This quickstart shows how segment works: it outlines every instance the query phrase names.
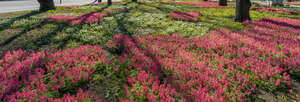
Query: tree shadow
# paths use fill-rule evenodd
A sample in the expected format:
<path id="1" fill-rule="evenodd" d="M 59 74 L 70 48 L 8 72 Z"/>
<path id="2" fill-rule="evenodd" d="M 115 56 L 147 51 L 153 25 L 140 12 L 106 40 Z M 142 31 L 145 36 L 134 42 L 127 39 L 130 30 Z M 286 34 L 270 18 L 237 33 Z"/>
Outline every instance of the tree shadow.
<path id="1" fill-rule="evenodd" d="M 10 43 L 19 37 L 34 29 L 36 29 L 40 28 L 46 24 L 42 22 L 40 22 L 40 23 L 32 25 L 31 27 L 30 25 L 30 28 L 22 30 L 20 33 L 16 34 L 13 36 L 7 39 L 2 43 L 0 43 L 0 47 L 2 47 Z"/>
<path id="2" fill-rule="evenodd" d="M 64 48 L 68 43 L 68 42 L 70 39 L 80 41 L 80 39 L 72 37 L 72 33 L 76 33 L 77 32 L 81 29 L 83 28 L 84 24 L 81 23 L 74 26 L 75 27 L 78 29 L 71 32 L 69 32 L 68 36 L 67 36 L 61 40 L 59 40 L 61 41 L 56 43 L 60 43 L 58 46 L 58 48 Z M 107 6 L 100 8 L 102 9 L 97 10 L 97 12 L 101 12 L 105 9 L 110 7 L 112 5 L 107 5 Z M 86 21 L 88 18 L 88 16 L 84 17 L 82 21 Z M 88 15 L 91 16 L 93 15 Z"/>
<path id="3" fill-rule="evenodd" d="M 0 58 L 2 55 L 2 51 L 6 51 L 4 50 L 5 48 L 3 47 L 9 44 L 13 41 L 17 39 L 19 37 L 25 34 L 31 30 L 36 29 L 34 28 L 39 28 L 45 24 L 42 22 L 38 22 L 40 23 L 34 24 L 28 28 L 23 29 L 20 33 L 18 33 L 7 39 L 1 43 L 0 44 Z M 10 29 L 15 22 L 18 21 L 25 19 L 27 19 L 31 17 L 32 16 L 43 13 L 42 11 L 33 11 L 29 13 L 22 16 L 17 17 L 13 18 L 10 18 L 10 20 L 4 23 L 0 24 L 0 32 L 1 32 L 7 29 Z M 4 36 L 6 35 L 1 35 Z"/>
<path id="4" fill-rule="evenodd" d="M 201 20 L 200 18 L 200 22 L 206 23 L 209 24 L 213 24 L 213 26 L 209 26 L 209 30 L 212 31 L 210 30 L 220 29 L 221 28 L 228 29 L 236 31 L 241 30 L 241 28 L 239 28 L 222 23 L 224 22 L 217 19 L 215 17 L 211 17 L 207 16 L 205 18 L 209 19 L 207 20 Z M 232 21 L 233 23 L 233 19 L 229 19 Z M 218 21 L 220 22 L 217 22 Z"/>
<path id="5" fill-rule="evenodd" d="M 272 23 L 277 25 L 289 27 L 289 28 L 300 29 L 300 26 L 296 25 L 289 24 L 284 22 L 277 21 L 269 19 L 263 19 L 261 20 L 269 23 Z"/>
<path id="6" fill-rule="evenodd" d="M 160 3 L 160 6 L 156 6 L 147 4 L 148 3 L 136 2 L 138 5 L 148 6 L 149 7 L 153 7 L 160 11 L 165 12 L 163 13 L 168 13 L 172 11 L 176 11 L 176 9 L 169 8 L 164 6 L 161 6 L 162 5 L 171 5 L 173 4 L 164 3 Z M 147 11 L 150 12 L 152 11 Z"/>
<path id="7" fill-rule="evenodd" d="M 168 82 L 173 82 L 174 80 L 169 76 L 171 76 L 170 73 L 169 73 L 163 69 L 162 65 L 155 55 L 155 53 L 146 48 L 143 48 L 142 45 L 136 37 L 133 32 L 130 32 L 127 28 L 125 24 L 127 24 L 126 19 L 128 16 L 129 11 L 133 9 L 137 9 L 139 5 L 136 6 L 131 8 L 128 8 L 128 11 L 119 13 L 120 16 L 116 16 L 116 15 L 113 16 L 117 23 L 118 29 L 122 32 L 120 33 L 124 34 L 120 39 L 119 37 L 120 43 L 119 41 L 120 47 L 121 48 L 117 48 L 116 51 L 107 50 L 113 54 L 118 54 L 116 55 L 120 56 L 123 54 L 127 54 L 134 50 L 139 50 L 137 51 L 143 53 L 143 56 L 149 58 L 149 63 L 151 63 L 152 64 L 147 67 L 148 68 L 150 69 L 142 69 L 153 76 L 153 78 L 158 78 L 160 84 L 164 84 L 165 80 L 168 80 Z M 131 45 L 129 45 L 128 42 L 131 43 L 133 44 Z M 133 2 L 133 3 L 137 3 L 136 2 Z M 138 3 L 140 3 L 141 2 L 137 2 Z M 126 5 L 130 3 L 125 4 Z M 135 62 L 138 63 L 140 62 Z M 147 62 L 148 64 L 148 61 Z"/>
<path id="8" fill-rule="evenodd" d="M 298 25 L 292 24 L 287 24 L 288 20 L 287 22 L 281 22 L 274 20 L 272 20 L 272 25 L 257 23 L 256 22 L 258 21 L 251 21 L 250 29 L 245 31 L 241 31 L 233 32 L 226 33 L 219 31 L 216 33 L 221 35 L 226 39 L 230 39 L 228 40 L 232 41 L 237 44 L 246 43 L 247 47 L 259 52 L 260 51 L 272 50 L 271 54 L 276 54 L 276 52 L 285 53 L 293 53 L 297 55 L 293 55 L 295 57 L 299 56 L 291 49 L 283 50 L 278 50 L 276 45 L 284 45 L 284 47 L 293 48 L 297 49 L 298 47 L 299 49 L 300 42 L 294 39 L 298 39 L 290 36 L 291 34 L 292 36 L 294 31 L 290 29 L 292 29 L 296 29 Z M 253 93 L 257 94 L 261 97 L 266 97 L 264 98 L 266 99 L 261 99 L 254 95 L 252 100 L 259 101 L 257 100 L 271 101 L 269 100 L 264 100 L 267 99 L 279 100 L 277 97 L 283 94 L 286 99 L 291 100 L 295 100 L 295 97 L 291 94 L 293 96 L 287 95 L 291 93 L 286 90 L 289 88 L 294 88 L 296 91 L 300 89 L 300 87 L 298 87 L 300 84 L 299 80 L 294 81 L 294 85 L 292 81 L 292 86 L 288 86 L 283 88 L 278 88 L 274 91 L 270 92 L 268 89 L 260 88 Z M 290 67 L 294 67 L 297 68 L 297 63 L 293 64 L 292 63 L 285 60 L 280 61 L 278 60 L 274 60 L 277 66 L 278 64 L 282 69 Z M 242 38 L 252 39 L 255 42 L 247 43 L 249 42 L 244 42 L 240 39 L 244 39 Z M 285 27 L 289 28 L 290 30 L 289 30 L 285 30 L 283 34 L 282 32 L 282 28 L 281 30 L 280 27 Z M 299 76 L 295 78 L 295 74 L 290 74 L 292 75 L 291 79 L 299 79 Z M 285 36 L 277 36 L 275 35 L 285 34 L 290 38 L 285 38 Z M 262 95 L 261 95 L 260 91 L 264 91 L 262 92 L 269 94 L 267 95 Z M 273 98 L 265 98 L 268 97 L 268 95 Z M 235 35 L 231 35 L 231 33 L 235 33 Z M 263 46 L 266 48 L 261 48 L 259 47 Z M 267 31 L 272 30 L 272 33 Z M 261 28 L 265 28 L 262 31 Z M 282 55 L 285 56 L 290 57 L 287 55 Z M 266 20 L 262 20 L 263 22 L 266 21 Z M 278 34 L 276 32 L 277 30 Z"/>
<path id="9" fill-rule="evenodd" d="M 50 29 L 52 30 L 35 39 L 26 41 L 20 45 L 14 46 L 13 46 L 13 49 L 24 49 L 30 50 L 37 51 L 41 48 L 50 44 L 52 43 L 54 43 L 50 40 L 65 29 L 69 27 L 69 25 L 65 23 L 59 23 L 52 21 L 44 21 L 46 20 L 39 22 L 34 24 L 28 28 L 26 28 L 19 33 L 16 34 L 11 37 L 6 39 L 1 43 L 0 44 L 0 49 L 4 52 L 6 52 L 8 50 L 12 50 L 12 48 L 8 48 L 11 47 L 12 47 L 8 45 L 11 44 L 17 39 L 25 34 L 29 33 L 30 31 L 38 29 L 41 29 L 46 26 L 45 25 L 49 24 L 53 24 L 57 26 L 53 28 Z M 29 18 L 29 17 L 43 12 L 32 12 L 32 13 L 22 16 L 11 19 L 8 23 L 1 24 L 1 26 L 4 26 L 1 30 L 7 29 L 16 21 L 23 19 Z M 69 35 L 65 38 L 59 43 L 58 48 L 63 48 L 66 44 L 69 38 L 70 39 L 72 35 L 70 32 Z M 76 30 L 71 33 L 74 33 L 78 31 L 78 30 L 82 29 L 82 28 L 84 24 L 78 24 Z M 103 7 L 99 10 L 96 12 L 101 12 L 105 9 L 109 7 L 111 5 L 106 5 L 108 6 Z M 88 20 L 88 16 L 92 16 L 93 15 L 88 15 L 83 18 L 84 22 L 87 18 Z M 33 46 L 29 45 L 26 45 L 30 43 Z"/>
<path id="10" fill-rule="evenodd" d="M 17 21 L 19 21 L 23 19 L 26 19 L 32 16 L 40 14 L 46 11 L 33 11 L 29 13 L 18 17 L 10 18 L 10 20 L 5 23 L 1 24 L 0 25 L 0 32 L 13 26 L 12 25 L 12 24 Z"/>

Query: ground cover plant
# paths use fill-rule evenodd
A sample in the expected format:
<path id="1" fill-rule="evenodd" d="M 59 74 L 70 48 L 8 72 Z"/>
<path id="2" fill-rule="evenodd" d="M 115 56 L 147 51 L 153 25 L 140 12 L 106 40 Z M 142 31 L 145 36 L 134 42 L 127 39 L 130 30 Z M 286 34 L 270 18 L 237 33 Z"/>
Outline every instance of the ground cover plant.
<path id="1" fill-rule="evenodd" d="M 103 16 L 106 16 L 110 14 L 106 13 L 99 13 L 91 12 L 93 13 L 89 13 L 79 16 L 69 16 L 59 15 L 51 16 L 47 19 L 45 20 L 49 21 L 53 21 L 66 23 L 70 25 L 73 25 L 81 23 L 95 23 L 103 21 Z"/>
<path id="2" fill-rule="evenodd" d="M 71 7 L 69 8 L 76 7 L 80 7 L 80 5 L 66 5 L 61 7 Z"/>
<path id="3" fill-rule="evenodd" d="M 170 18 L 171 18 L 183 20 L 192 21 L 198 21 L 200 16 L 203 15 L 201 13 L 197 12 L 189 12 L 185 13 L 177 11 L 174 11 L 170 12 L 170 16 L 169 14 Z"/>
<path id="4" fill-rule="evenodd" d="M 274 12 L 278 13 L 282 13 L 293 14 L 297 15 L 297 12 L 295 11 L 285 10 L 277 8 L 271 8 L 259 7 L 255 7 L 257 8 L 253 8 L 253 10 L 264 11 Z"/>
<path id="5" fill-rule="evenodd" d="M 221 7 L 219 8 L 227 7 L 229 6 L 219 6 L 218 2 L 209 2 L 209 1 L 197 3 L 193 2 L 178 2 L 170 1 L 166 3 L 175 4 L 180 4 L 189 5 L 193 5 L 195 7 L 208 8 L 212 7 L 213 8 L 218 8 Z M 232 5 L 232 3 L 229 3 L 229 5 Z"/>
<path id="6" fill-rule="evenodd" d="M 295 81 L 299 79 L 300 53 L 300 24 L 299 20 L 300 15 L 275 12 L 267 12 L 254 10 L 250 11 L 252 21 L 247 21 L 242 23 L 234 22 L 235 9 L 233 4 L 226 7 L 218 7 L 216 2 L 186 1 L 142 2 L 114 2 L 109 6 L 104 3 L 76 6 L 57 7 L 57 9 L 45 12 L 29 11 L 4 14 L 0 14 L 0 86 L 0 101 L 41 101 L 45 100 L 52 101 L 102 101 L 106 102 L 125 101 L 149 101 L 153 102 L 160 101 L 164 102 L 181 101 L 187 102 L 200 101 L 290 101 L 299 100 L 299 82 Z M 101 22 L 78 23 L 71 26 L 65 22 L 45 20 L 54 17 L 79 17 L 86 14 L 109 14 L 101 17 Z M 207 7 L 194 7 L 201 4 Z M 86 15 L 86 18 L 93 18 L 93 16 Z M 270 95 L 261 94 L 260 91 Z"/>
<path id="7" fill-rule="evenodd" d="M 88 92 L 83 92 L 82 88 L 76 89 L 81 83 L 86 81 L 95 71 L 94 66 L 95 64 L 108 63 L 106 58 L 101 47 L 89 46 L 82 46 L 75 49 L 70 49 L 53 53 L 46 51 L 32 53 L 20 50 L 17 51 L 7 52 L 0 61 L 1 69 L 1 84 L 0 82 L 1 88 L 0 100 L 5 101 L 20 101 L 24 100 L 29 101 L 81 101 L 92 101 L 96 99 L 100 102 L 100 98 L 98 98 Z M 64 96 L 64 91 L 68 91 L 71 90 L 78 90 L 75 95 L 70 95 L 71 91 Z M 62 98 L 56 98 L 59 96 L 63 96 Z"/>
<path id="8" fill-rule="evenodd" d="M 247 96 L 251 94 L 256 87 L 263 88 L 272 91 L 278 88 L 286 88 L 291 85 L 289 73 L 293 73 L 295 71 L 299 71 L 300 60 L 299 49 L 299 29 L 292 26 L 287 27 L 283 24 L 299 25 L 299 21 L 293 20 L 268 18 L 259 21 L 249 22 L 245 22 L 245 24 L 254 27 L 246 31 L 236 32 L 232 32 L 228 30 L 217 30 L 200 37 L 185 38 L 179 34 L 175 34 L 163 36 L 152 36 L 154 35 L 129 37 L 123 34 L 117 35 L 112 41 L 110 47 L 118 49 L 125 45 L 123 54 L 122 52 L 120 61 L 129 65 L 127 70 L 137 69 L 138 72 L 128 73 L 131 77 L 127 79 L 129 84 L 124 86 L 125 92 L 127 97 L 126 101 L 137 101 L 141 100 L 154 102 L 159 101 L 169 102 L 180 101 L 247 101 Z M 289 36 L 284 40 L 278 36 Z M 277 30 L 282 27 L 286 30 Z M 277 21 L 282 24 L 273 23 Z M 293 89 L 288 90 L 293 92 Z M 279 32 L 277 34 L 273 32 Z"/>

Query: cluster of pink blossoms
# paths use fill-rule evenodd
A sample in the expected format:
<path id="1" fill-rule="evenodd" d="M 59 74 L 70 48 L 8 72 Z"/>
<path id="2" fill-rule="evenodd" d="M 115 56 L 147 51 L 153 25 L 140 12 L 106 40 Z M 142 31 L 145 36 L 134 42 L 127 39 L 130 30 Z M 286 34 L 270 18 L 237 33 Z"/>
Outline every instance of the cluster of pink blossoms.
<path id="1" fill-rule="evenodd" d="M 255 7 L 257 8 L 253 8 L 253 10 L 262 11 L 266 11 L 278 13 L 285 13 L 295 15 L 299 14 L 295 11 L 286 10 L 277 8 L 271 8 L 259 7 Z"/>
<path id="2" fill-rule="evenodd" d="M 194 12 L 196 11 L 184 13 L 184 12 L 177 11 L 173 11 L 169 13 L 169 17 L 171 18 L 184 20 L 191 21 L 198 21 L 201 19 L 199 17 L 203 15 L 199 12 Z"/>
<path id="3" fill-rule="evenodd" d="M 49 16 L 51 17 L 47 18 L 47 21 L 54 21 L 68 23 L 70 25 L 75 25 L 81 23 L 95 23 L 100 22 L 104 20 L 103 17 L 109 15 L 109 13 L 101 13 L 91 12 L 93 13 L 88 13 L 81 16 L 71 16 L 57 15 Z"/>
<path id="4" fill-rule="evenodd" d="M 7 101 L 20 101 L 25 100 L 30 102 L 37 101 L 42 101 L 40 102 L 48 101 L 52 102 L 53 101 L 84 101 L 88 100 L 93 101 L 102 101 L 93 94 L 88 91 L 84 92 L 82 89 L 78 88 L 77 94 L 73 95 L 67 94 L 62 97 L 57 97 L 47 96 L 47 93 L 51 92 L 54 93 L 59 93 L 59 90 L 66 87 L 68 85 L 72 85 L 86 80 L 93 74 L 94 70 L 94 65 L 97 63 L 109 63 L 105 56 L 101 47 L 93 46 L 81 46 L 81 47 L 52 53 L 49 51 L 43 51 L 35 53 L 30 53 L 22 50 L 7 52 L 4 57 L 0 59 L 0 100 Z"/>
<path id="5" fill-rule="evenodd" d="M 211 102 L 217 101 L 221 102 L 228 101 L 247 101 L 247 97 L 251 94 L 256 87 L 270 86 L 277 87 L 284 85 L 291 85 L 290 75 L 296 70 L 300 71 L 300 41 L 299 43 L 300 35 L 300 21 L 296 20 L 275 18 L 268 18 L 257 21 L 245 22 L 251 29 L 245 31 L 233 32 L 229 30 L 217 30 L 203 36 L 187 38 L 178 34 L 159 36 L 150 35 L 129 37 L 129 36 L 121 34 L 116 35 L 108 44 L 113 48 L 119 48 L 124 45 L 124 51 L 119 60 L 120 63 L 129 63 L 126 72 L 129 76 L 128 83 L 123 86 L 127 97 L 120 100 L 127 102 L 142 100 L 146 100 L 152 102 L 162 101 L 163 102 L 172 102 L 180 100 L 184 102 L 198 101 Z M 137 69 L 137 73 L 129 70 Z"/>

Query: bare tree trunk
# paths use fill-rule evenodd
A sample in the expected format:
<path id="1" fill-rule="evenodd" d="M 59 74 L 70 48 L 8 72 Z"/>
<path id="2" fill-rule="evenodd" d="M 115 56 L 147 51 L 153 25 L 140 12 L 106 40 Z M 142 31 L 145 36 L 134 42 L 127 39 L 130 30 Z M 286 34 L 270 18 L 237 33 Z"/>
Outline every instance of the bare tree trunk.
<path id="1" fill-rule="evenodd" d="M 112 0 L 107 0 L 107 5 L 112 5 Z"/>
<path id="2" fill-rule="evenodd" d="M 219 0 L 219 6 L 227 6 L 227 0 Z"/>
<path id="3" fill-rule="evenodd" d="M 38 1 L 40 5 L 40 6 L 39 10 L 42 11 L 52 10 L 55 9 L 54 1 L 52 0 L 38 0 Z"/>
<path id="4" fill-rule="evenodd" d="M 238 22 L 242 22 L 247 20 L 251 20 L 249 12 L 250 6 L 251 8 L 251 4 L 250 0 L 236 0 L 236 14 L 235 21 Z"/>

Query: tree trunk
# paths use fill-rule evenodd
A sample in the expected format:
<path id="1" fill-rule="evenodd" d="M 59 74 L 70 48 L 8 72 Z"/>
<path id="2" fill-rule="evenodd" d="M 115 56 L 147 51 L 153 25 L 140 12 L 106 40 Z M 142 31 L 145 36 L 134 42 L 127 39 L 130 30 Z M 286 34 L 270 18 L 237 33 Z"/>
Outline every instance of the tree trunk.
<path id="1" fill-rule="evenodd" d="M 242 22 L 247 20 L 251 20 L 250 17 L 249 10 L 251 6 L 251 4 L 250 0 L 236 0 L 236 14 L 235 21 L 238 22 Z"/>
<path id="2" fill-rule="evenodd" d="M 219 0 L 219 6 L 227 6 L 227 0 Z"/>
<path id="3" fill-rule="evenodd" d="M 283 4 L 283 0 L 272 0 L 272 5 L 274 6 L 278 6 L 276 5 L 282 6 Z"/>
<path id="4" fill-rule="evenodd" d="M 107 0 L 107 5 L 112 5 L 112 0 Z"/>
<path id="5" fill-rule="evenodd" d="M 40 5 L 40 6 L 39 10 L 42 11 L 52 10 L 55 9 L 54 1 L 52 0 L 38 0 L 38 1 Z"/>

